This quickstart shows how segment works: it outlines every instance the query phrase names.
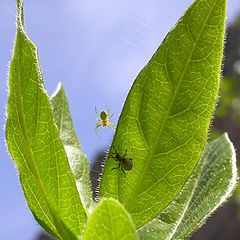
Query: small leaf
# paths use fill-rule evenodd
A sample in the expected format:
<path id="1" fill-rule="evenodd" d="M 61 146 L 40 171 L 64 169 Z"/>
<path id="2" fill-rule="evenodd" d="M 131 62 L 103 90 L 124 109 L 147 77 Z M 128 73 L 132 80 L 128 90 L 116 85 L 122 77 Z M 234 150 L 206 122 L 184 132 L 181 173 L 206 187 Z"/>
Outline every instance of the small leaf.
<path id="1" fill-rule="evenodd" d="M 65 150 L 67 154 L 69 163 L 75 179 L 80 197 L 83 205 L 87 212 L 93 205 L 92 194 L 90 185 L 89 168 L 89 163 L 85 154 L 84 154 L 77 137 L 74 129 L 67 99 L 63 86 L 60 83 L 57 89 L 51 98 L 51 101 L 53 110 L 53 114 L 54 118 L 59 130 L 61 138 L 63 142 Z"/>
<path id="2" fill-rule="evenodd" d="M 58 130 L 54 122 L 51 107 L 50 100 L 43 85 L 43 79 L 39 64 L 37 51 L 36 47 L 28 37 L 25 32 L 23 16 L 23 0 L 18 0 L 17 29 L 14 51 L 9 73 L 9 94 L 7 112 L 6 135 L 7 143 L 9 151 L 18 168 L 21 182 L 27 202 L 37 221 L 49 232 L 59 239 L 78 239 L 81 233 L 86 217 L 85 212 L 81 204 L 76 186 Z"/>
<path id="3" fill-rule="evenodd" d="M 104 170 L 100 188 L 100 196 L 117 198 L 125 207 L 131 215 L 134 222 L 138 228 L 151 220 L 155 217 L 172 202 L 190 176 L 198 161 L 205 147 L 209 126 L 218 96 L 223 51 L 226 11 L 226 0 L 196 0 L 185 13 L 176 26 L 168 35 L 148 64 L 141 72 L 134 83 L 129 93 L 119 120 L 113 144 L 121 156 L 128 150 L 126 157 L 133 159 L 133 169 L 126 174 L 126 179 L 121 170 L 111 170 L 118 165 L 110 156 L 107 161 Z M 113 152 L 113 147 L 111 147 L 109 157 Z"/>
<path id="4" fill-rule="evenodd" d="M 237 177 L 236 158 L 234 148 L 227 135 L 227 133 L 207 145 L 206 149 L 193 174 L 186 183 L 178 196 L 159 216 L 141 229 L 139 230 L 140 238 L 146 240 L 155 239 L 164 240 L 177 239 L 175 240 L 186 239 L 194 231 L 202 225 L 208 216 L 228 198 L 236 185 Z"/>
<path id="5" fill-rule="evenodd" d="M 87 223 L 86 229 L 83 234 L 83 240 L 137 240 L 138 238 L 134 225 L 129 214 L 120 203 L 116 200 L 112 198 L 102 199 L 101 201 L 94 210 Z"/>

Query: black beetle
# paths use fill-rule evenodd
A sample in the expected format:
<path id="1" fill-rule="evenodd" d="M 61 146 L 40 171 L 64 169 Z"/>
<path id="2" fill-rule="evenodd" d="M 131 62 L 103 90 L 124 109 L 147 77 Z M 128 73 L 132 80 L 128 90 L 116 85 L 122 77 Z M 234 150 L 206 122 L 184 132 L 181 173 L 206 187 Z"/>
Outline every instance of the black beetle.
<path id="1" fill-rule="evenodd" d="M 126 178 L 126 174 L 125 171 L 130 171 L 132 169 L 133 165 L 132 160 L 133 160 L 132 158 L 128 158 L 126 157 L 127 153 L 127 148 L 124 155 L 120 155 L 114 146 L 113 147 L 113 148 L 115 152 L 110 155 L 114 160 L 119 162 L 119 163 L 118 167 L 114 168 L 112 168 L 112 170 L 121 168 L 121 169 L 123 172 Z"/>

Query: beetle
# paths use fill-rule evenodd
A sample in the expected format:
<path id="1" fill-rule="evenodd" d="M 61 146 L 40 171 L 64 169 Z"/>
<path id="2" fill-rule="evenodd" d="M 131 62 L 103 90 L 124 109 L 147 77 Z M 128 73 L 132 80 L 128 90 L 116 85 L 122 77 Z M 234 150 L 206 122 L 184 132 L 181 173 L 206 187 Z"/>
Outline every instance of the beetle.
<path id="1" fill-rule="evenodd" d="M 101 126 L 105 128 L 109 126 L 114 130 L 115 128 L 115 126 L 110 120 L 113 115 L 110 115 L 110 113 L 108 109 L 106 110 L 101 111 L 101 112 L 99 115 L 95 106 L 95 111 L 97 115 L 97 121 L 95 130 L 97 135 L 98 135 L 98 128 Z"/>
<path id="2" fill-rule="evenodd" d="M 120 155 L 119 153 L 113 145 L 113 148 L 115 152 L 110 155 L 110 157 L 114 159 L 114 160 L 118 162 L 118 167 L 112 168 L 112 170 L 121 168 L 122 172 L 123 172 L 125 177 L 126 177 L 126 175 L 125 171 L 130 171 L 133 167 L 133 162 L 132 164 L 133 159 L 132 158 L 128 158 L 126 157 L 127 153 L 127 148 L 126 150 L 124 154 L 125 155 Z"/>

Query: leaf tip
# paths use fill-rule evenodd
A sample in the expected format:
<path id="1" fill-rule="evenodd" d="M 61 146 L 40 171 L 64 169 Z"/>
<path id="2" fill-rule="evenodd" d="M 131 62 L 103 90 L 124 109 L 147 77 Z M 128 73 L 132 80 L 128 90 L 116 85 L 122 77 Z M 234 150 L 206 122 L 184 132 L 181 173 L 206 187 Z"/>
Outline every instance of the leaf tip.
<path id="1" fill-rule="evenodd" d="M 24 0 L 17 0 L 17 14 L 16 18 L 17 24 L 17 28 L 18 30 L 22 30 L 23 32 L 24 28 L 24 14 L 23 10 Z"/>
<path id="2" fill-rule="evenodd" d="M 57 85 L 56 89 L 55 90 L 51 96 L 51 99 L 53 99 L 56 95 L 62 91 L 64 91 L 64 90 L 63 86 L 61 82 L 60 81 Z"/>

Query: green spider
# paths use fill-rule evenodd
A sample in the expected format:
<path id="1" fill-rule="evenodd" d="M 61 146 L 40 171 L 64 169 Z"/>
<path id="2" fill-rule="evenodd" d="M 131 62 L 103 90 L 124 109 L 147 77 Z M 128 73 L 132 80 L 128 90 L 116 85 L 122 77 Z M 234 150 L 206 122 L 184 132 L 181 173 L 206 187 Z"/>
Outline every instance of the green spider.
<path id="1" fill-rule="evenodd" d="M 97 115 L 97 121 L 95 130 L 98 136 L 98 128 L 101 126 L 105 128 L 109 126 L 114 130 L 115 130 L 115 126 L 110 120 L 113 115 L 112 113 L 110 116 L 110 113 L 108 109 L 107 109 L 103 111 L 102 110 L 100 114 L 99 115 L 95 106 L 95 110 Z"/>

